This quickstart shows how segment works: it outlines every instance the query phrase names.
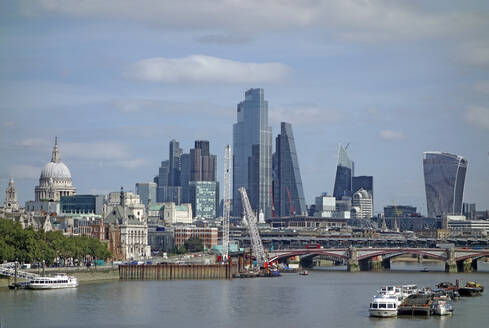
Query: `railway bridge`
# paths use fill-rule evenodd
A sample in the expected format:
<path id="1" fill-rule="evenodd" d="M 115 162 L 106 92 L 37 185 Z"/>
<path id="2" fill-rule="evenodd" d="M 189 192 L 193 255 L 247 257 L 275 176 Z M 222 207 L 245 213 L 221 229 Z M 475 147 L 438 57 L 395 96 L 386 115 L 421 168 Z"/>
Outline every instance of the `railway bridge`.
<path id="1" fill-rule="evenodd" d="M 351 248 L 319 248 L 297 249 L 288 249 L 276 250 L 269 252 L 268 257 L 270 261 L 281 260 L 285 260 L 290 257 L 297 256 L 308 258 L 312 258 L 316 256 L 321 256 L 333 259 L 343 260 L 347 262 L 347 270 L 351 272 L 390 269 L 390 263 L 391 259 L 398 256 L 411 254 L 439 260 L 445 262 L 445 272 L 468 272 L 477 271 L 477 260 L 484 257 L 489 257 L 489 249 L 448 248 L 447 249 L 439 248 L 364 248 L 349 247 Z"/>

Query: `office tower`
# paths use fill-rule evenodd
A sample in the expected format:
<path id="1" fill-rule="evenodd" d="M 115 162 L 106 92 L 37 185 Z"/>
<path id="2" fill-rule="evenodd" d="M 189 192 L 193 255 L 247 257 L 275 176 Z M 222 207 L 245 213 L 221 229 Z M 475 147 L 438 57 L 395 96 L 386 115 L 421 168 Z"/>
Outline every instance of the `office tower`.
<path id="1" fill-rule="evenodd" d="M 157 198 L 156 194 L 157 190 L 157 184 L 153 182 L 147 182 L 143 183 L 136 183 L 136 194 L 140 196 L 141 203 L 145 205 L 146 207 L 149 206 L 149 203 L 155 203 L 157 202 Z"/>
<path id="2" fill-rule="evenodd" d="M 188 200 L 192 205 L 192 210 L 195 217 L 202 218 L 214 218 L 218 216 L 219 186 L 218 182 L 216 181 L 217 161 L 216 155 L 210 154 L 209 141 L 197 140 L 194 148 L 190 150 L 188 165 L 184 164 L 188 169 L 189 180 L 186 187 L 181 185 L 188 190 Z M 182 172 L 183 170 L 183 162 L 182 164 Z"/>
<path id="3" fill-rule="evenodd" d="M 359 218 L 370 219 L 373 215 L 373 203 L 371 194 L 367 191 L 362 188 L 354 193 L 353 192 L 352 199 L 352 213 L 353 218 Z"/>
<path id="4" fill-rule="evenodd" d="M 188 184 L 191 180 L 191 155 L 187 153 L 185 153 L 180 156 L 181 166 L 180 179 L 182 190 L 182 203 L 189 203 L 190 201 L 189 190 Z"/>
<path id="5" fill-rule="evenodd" d="M 180 174 L 181 166 L 180 157 L 182 154 L 182 150 L 179 146 L 179 142 L 173 139 L 169 144 L 169 185 L 172 186 L 180 186 Z"/>
<path id="6" fill-rule="evenodd" d="M 189 188 L 190 202 L 192 206 L 192 210 L 194 217 L 199 218 L 203 218 L 210 219 L 218 217 L 219 187 L 219 183 L 215 181 L 189 181 Z"/>
<path id="7" fill-rule="evenodd" d="M 161 162 L 161 165 L 159 169 L 159 173 L 157 177 L 155 177 L 155 182 L 157 182 L 157 202 L 166 202 L 166 195 L 165 195 L 169 182 L 170 162 L 167 160 Z"/>
<path id="8" fill-rule="evenodd" d="M 437 151 L 432 151 L 423 153 L 423 162 L 428 217 L 437 217 L 451 214 L 459 216 L 462 212 L 462 205 L 465 177 L 468 165 L 468 161 L 461 156 Z"/>
<path id="9" fill-rule="evenodd" d="M 351 188 L 352 194 L 362 188 L 368 191 L 372 196 L 372 198 L 374 194 L 373 177 L 374 176 L 353 176 L 352 179 L 352 190 Z"/>
<path id="10" fill-rule="evenodd" d="M 351 196 L 352 186 L 352 177 L 354 174 L 354 162 L 350 160 L 347 153 L 345 148 L 340 144 L 339 148 L 337 169 L 336 174 L 334 188 L 333 196 L 338 200 L 345 196 Z"/>
<path id="11" fill-rule="evenodd" d="M 307 211 L 306 207 L 301 177 L 292 128 L 291 124 L 283 122 L 281 124 L 281 132 L 276 138 L 276 151 L 273 158 L 274 165 L 273 170 L 274 182 L 273 180 L 274 214 L 276 216 L 306 215 Z"/>
<path id="12" fill-rule="evenodd" d="M 462 212 L 465 217 L 469 220 L 473 220 L 476 219 L 476 204 L 474 203 L 463 203 L 463 210 Z"/>
<path id="13" fill-rule="evenodd" d="M 246 187 L 252 208 L 257 212 L 263 211 L 265 217 L 271 217 L 272 169 L 272 131 L 268 124 L 268 103 L 264 98 L 264 89 L 249 89 L 245 94 L 245 100 L 241 102 L 237 106 L 237 122 L 233 126 L 233 216 L 240 216 L 242 212 L 241 198 L 237 188 Z"/>

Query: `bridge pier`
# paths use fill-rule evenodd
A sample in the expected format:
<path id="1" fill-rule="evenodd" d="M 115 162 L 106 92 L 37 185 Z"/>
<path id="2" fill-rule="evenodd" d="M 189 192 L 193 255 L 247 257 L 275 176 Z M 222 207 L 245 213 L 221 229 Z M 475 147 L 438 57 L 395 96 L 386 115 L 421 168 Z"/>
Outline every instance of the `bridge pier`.
<path id="1" fill-rule="evenodd" d="M 347 265 L 347 271 L 350 272 L 357 272 L 361 271 L 360 265 L 358 260 L 348 260 Z"/>
<path id="2" fill-rule="evenodd" d="M 445 272 L 450 273 L 454 273 L 458 272 L 457 264 L 456 261 L 452 260 L 447 260 L 445 263 Z"/>
<path id="3" fill-rule="evenodd" d="M 376 272 L 383 271 L 382 258 L 381 256 L 377 256 L 377 257 L 369 259 L 370 260 L 366 261 L 368 263 L 368 267 L 367 270 L 361 270 L 364 271 L 372 271 Z"/>
<path id="4" fill-rule="evenodd" d="M 457 268 L 458 272 L 463 272 L 467 273 L 468 272 L 472 272 L 477 271 L 477 260 L 468 259 L 464 259 L 466 260 L 457 261 Z"/>

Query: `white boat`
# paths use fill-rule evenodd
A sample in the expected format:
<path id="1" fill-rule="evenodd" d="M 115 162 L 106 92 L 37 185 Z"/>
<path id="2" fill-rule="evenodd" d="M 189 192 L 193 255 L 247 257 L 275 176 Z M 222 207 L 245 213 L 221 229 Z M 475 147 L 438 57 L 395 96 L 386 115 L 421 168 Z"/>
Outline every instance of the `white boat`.
<path id="1" fill-rule="evenodd" d="M 434 302 L 433 307 L 433 311 L 435 314 L 443 316 L 444 315 L 449 315 L 453 313 L 453 307 L 451 303 L 444 300 L 438 300 Z"/>
<path id="2" fill-rule="evenodd" d="M 378 292 L 380 295 L 394 298 L 398 301 L 397 302 L 398 307 L 402 302 L 404 298 L 401 287 L 395 286 L 383 286 Z"/>
<path id="3" fill-rule="evenodd" d="M 78 286 L 78 282 L 76 278 L 65 274 L 60 273 L 52 277 L 37 277 L 31 280 L 27 283 L 25 287 L 31 289 L 54 289 L 69 288 L 73 288 Z"/>
<path id="4" fill-rule="evenodd" d="M 398 301 L 396 296 L 377 295 L 379 296 L 374 296 L 370 304 L 369 311 L 370 316 L 375 317 L 396 317 L 398 312 Z"/>
<path id="5" fill-rule="evenodd" d="M 401 288 L 402 293 L 403 297 L 404 298 L 410 297 L 409 296 L 417 293 L 418 291 L 417 285 L 403 285 Z"/>

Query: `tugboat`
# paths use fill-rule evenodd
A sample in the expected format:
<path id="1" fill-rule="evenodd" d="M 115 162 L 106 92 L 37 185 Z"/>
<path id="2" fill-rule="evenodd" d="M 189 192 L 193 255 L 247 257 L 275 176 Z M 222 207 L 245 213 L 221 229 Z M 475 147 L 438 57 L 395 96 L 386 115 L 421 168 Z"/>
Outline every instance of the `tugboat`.
<path id="1" fill-rule="evenodd" d="M 460 296 L 475 296 L 480 295 L 483 291 L 484 289 L 485 288 L 478 283 L 474 282 L 467 282 L 465 287 L 460 287 L 458 290 Z"/>

